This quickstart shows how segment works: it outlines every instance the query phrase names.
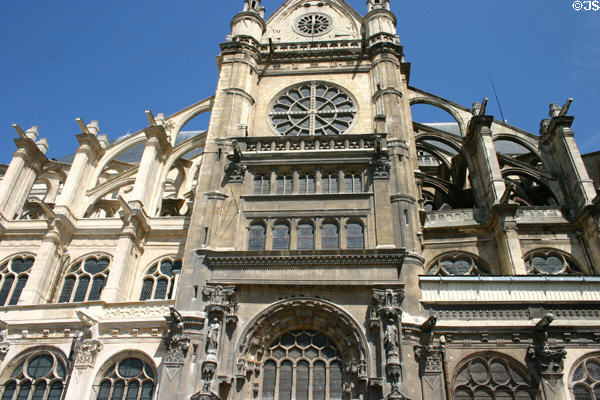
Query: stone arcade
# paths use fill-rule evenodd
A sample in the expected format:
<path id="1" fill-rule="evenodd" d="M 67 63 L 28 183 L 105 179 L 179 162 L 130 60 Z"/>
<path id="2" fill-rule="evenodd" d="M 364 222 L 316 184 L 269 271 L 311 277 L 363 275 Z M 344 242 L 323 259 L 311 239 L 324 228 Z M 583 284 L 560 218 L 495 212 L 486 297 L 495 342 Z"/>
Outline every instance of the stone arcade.
<path id="1" fill-rule="evenodd" d="M 170 116 L 147 112 L 149 127 L 110 144 L 97 123 L 79 120 L 79 146 L 73 157 L 59 161 L 46 159 L 47 142 L 35 126 L 25 131 L 17 125 L 16 153 L 3 173 L 0 189 L 0 399 L 62 399 L 335 400 L 598 399 L 600 376 L 600 204 L 571 132 L 570 102 L 550 105 L 549 118 L 541 121 L 539 136 L 503 123 L 486 114 L 486 99 L 468 108 L 409 86 L 410 66 L 405 60 L 388 0 L 367 0 L 368 14 L 363 17 L 342 0 L 288 0 L 266 20 L 260 0 L 245 0 L 217 59 L 220 70 L 217 93 Z M 411 105 L 428 104 L 452 114 L 456 124 L 425 124 L 412 121 Z M 192 118 L 210 111 L 209 130 L 192 134 L 182 129 Z"/>

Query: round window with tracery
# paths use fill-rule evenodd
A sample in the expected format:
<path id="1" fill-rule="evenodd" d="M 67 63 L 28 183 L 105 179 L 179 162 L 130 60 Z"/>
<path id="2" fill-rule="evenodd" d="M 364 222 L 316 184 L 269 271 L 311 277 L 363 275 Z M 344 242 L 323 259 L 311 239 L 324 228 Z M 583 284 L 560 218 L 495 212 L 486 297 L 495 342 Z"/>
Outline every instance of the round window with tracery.
<path id="1" fill-rule="evenodd" d="M 288 89 L 279 97 L 272 108 L 270 115 L 272 124 L 276 131 L 285 136 L 328 135 L 338 135 L 346 132 L 350 127 L 357 112 L 353 101 L 349 94 L 331 84 L 320 82 L 308 82 Z"/>
<path id="2" fill-rule="evenodd" d="M 322 35 L 330 31 L 333 26 L 331 18 L 328 15 L 320 13 L 309 13 L 301 16 L 297 19 L 294 28 L 296 32 L 302 35 L 307 36 L 317 36 Z"/>

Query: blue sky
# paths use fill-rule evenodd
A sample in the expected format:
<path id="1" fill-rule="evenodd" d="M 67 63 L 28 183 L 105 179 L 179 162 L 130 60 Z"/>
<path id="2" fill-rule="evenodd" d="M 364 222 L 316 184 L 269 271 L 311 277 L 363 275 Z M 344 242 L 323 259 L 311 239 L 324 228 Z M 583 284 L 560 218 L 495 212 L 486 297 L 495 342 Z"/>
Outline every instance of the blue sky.
<path id="1" fill-rule="evenodd" d="M 243 0 L 172 0 L 168 2 L 156 0 L 62 0 L 53 2 L 38 0 L 4 1 L 0 21 L 0 53 L 2 57 L 2 72 L 0 76 L 0 124 L 3 134 L 0 163 L 8 163 L 15 148 L 11 140 L 15 135 L 10 125 L 16 121 L 25 129 L 34 124 L 39 125 L 41 136 L 50 140 L 48 156 L 59 158 L 76 150 L 75 134 L 80 133 L 74 118 L 100 121 L 101 131 L 113 139 L 146 126 L 145 109 L 170 114 L 212 94 L 218 81 L 215 56 L 229 29 L 230 20 L 242 7 Z M 398 18 L 398 32 L 405 46 L 406 60 L 412 63 L 411 85 L 468 106 L 484 97 L 490 97 L 489 112 L 500 118 L 488 76 L 493 76 L 505 116 L 509 123 L 537 134 L 540 119 L 547 117 L 548 103 L 563 103 L 568 96 L 576 98 L 570 111 L 576 118 L 573 128 L 582 153 L 600 150 L 600 11 L 573 11 L 572 0 L 485 1 L 463 0 L 392 0 L 392 7 Z M 270 15 L 284 0 L 263 0 Z M 365 0 L 348 0 L 362 15 L 366 12 Z M 434 115 L 420 113 L 416 120 L 436 119 Z"/>

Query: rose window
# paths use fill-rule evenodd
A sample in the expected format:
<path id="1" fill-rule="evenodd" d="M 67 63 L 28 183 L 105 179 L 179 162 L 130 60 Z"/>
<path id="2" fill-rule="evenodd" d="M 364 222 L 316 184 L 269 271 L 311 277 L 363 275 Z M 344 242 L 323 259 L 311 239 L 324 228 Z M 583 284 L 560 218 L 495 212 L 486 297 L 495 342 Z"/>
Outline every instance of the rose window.
<path id="1" fill-rule="evenodd" d="M 349 94 L 332 85 L 319 82 L 310 82 L 289 89 L 278 98 L 270 114 L 271 121 L 275 129 L 281 134 L 287 136 L 328 135 L 338 135 L 347 131 L 352 123 L 356 114 L 355 105 Z"/>
<path id="2" fill-rule="evenodd" d="M 296 32 L 302 35 L 309 36 L 316 36 L 324 34 L 331 30 L 333 25 L 330 17 L 324 14 L 318 13 L 309 13 L 311 14 L 306 14 L 299 17 L 296 22 L 295 27 Z"/>

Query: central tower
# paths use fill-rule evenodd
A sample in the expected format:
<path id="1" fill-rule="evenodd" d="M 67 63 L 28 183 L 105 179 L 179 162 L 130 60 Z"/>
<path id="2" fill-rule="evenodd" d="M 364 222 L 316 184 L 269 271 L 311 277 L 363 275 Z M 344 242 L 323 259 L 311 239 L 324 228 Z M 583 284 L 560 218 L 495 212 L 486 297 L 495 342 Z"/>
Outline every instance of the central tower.
<path id="1" fill-rule="evenodd" d="M 204 335 L 189 336 L 199 364 L 197 372 L 182 370 L 162 386 L 164 393 L 184 392 L 180 383 L 193 381 L 196 398 L 283 399 L 293 392 L 295 398 L 401 398 L 410 390 L 405 382 L 412 372 L 402 370 L 403 358 L 411 356 L 401 347 L 401 304 L 405 313 L 420 317 L 418 276 L 424 272 L 418 235 L 417 189 L 414 178 L 416 155 L 409 104 L 405 95 L 409 71 L 396 30 L 396 17 L 390 12 L 389 1 L 368 0 L 368 14 L 363 18 L 343 0 L 288 0 L 265 21 L 261 1 L 244 1 L 243 10 L 232 19 L 232 31 L 221 46 L 218 62 L 220 71 L 197 189 L 186 249 L 177 307 L 185 317 L 197 313 L 204 319 Z M 357 323 L 364 320 L 368 314 L 368 328 Z"/>

